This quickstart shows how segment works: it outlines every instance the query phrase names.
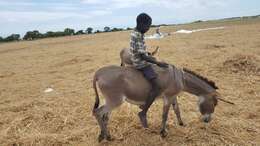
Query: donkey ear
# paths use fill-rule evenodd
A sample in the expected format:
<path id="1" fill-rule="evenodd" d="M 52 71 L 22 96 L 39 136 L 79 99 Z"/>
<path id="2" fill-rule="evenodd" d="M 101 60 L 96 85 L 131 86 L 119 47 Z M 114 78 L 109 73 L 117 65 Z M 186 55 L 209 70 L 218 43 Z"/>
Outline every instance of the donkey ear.
<path id="1" fill-rule="evenodd" d="M 155 50 L 151 53 L 152 56 L 156 55 L 159 51 L 159 46 L 157 46 Z"/>
<path id="2" fill-rule="evenodd" d="M 221 101 L 229 104 L 235 105 L 236 104 L 223 98 L 222 97 L 220 94 L 221 93 L 216 92 L 216 98 Z"/>

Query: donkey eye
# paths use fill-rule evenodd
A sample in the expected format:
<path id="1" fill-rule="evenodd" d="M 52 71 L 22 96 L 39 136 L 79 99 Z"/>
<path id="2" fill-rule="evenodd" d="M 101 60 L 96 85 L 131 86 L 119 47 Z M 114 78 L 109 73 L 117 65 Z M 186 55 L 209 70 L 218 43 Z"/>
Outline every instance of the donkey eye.
<path id="1" fill-rule="evenodd" d="M 217 106 L 218 102 L 218 99 L 217 101 L 216 96 L 213 101 L 214 101 L 214 105 Z"/>

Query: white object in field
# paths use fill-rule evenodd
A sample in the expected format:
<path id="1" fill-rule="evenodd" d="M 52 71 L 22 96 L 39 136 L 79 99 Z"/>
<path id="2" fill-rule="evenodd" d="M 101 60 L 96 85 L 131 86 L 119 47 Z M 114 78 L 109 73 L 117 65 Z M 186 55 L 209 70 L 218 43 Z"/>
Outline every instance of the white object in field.
<path id="1" fill-rule="evenodd" d="M 196 29 L 192 31 L 194 32 L 204 31 L 211 30 L 215 30 L 224 29 L 226 27 L 215 27 L 214 28 L 210 28 L 200 29 Z"/>
<path id="2" fill-rule="evenodd" d="M 160 39 L 164 37 L 164 35 L 163 34 L 159 34 L 155 33 L 155 34 L 147 36 L 145 36 L 145 39 Z"/>
<path id="3" fill-rule="evenodd" d="M 182 29 L 175 32 L 173 33 L 179 33 L 188 34 L 201 31 L 214 30 L 224 29 L 226 27 L 213 27 L 215 28 L 210 28 L 200 29 L 190 30 L 186 30 Z"/>
<path id="4" fill-rule="evenodd" d="M 44 92 L 47 93 L 54 91 L 55 90 L 51 88 L 47 88 L 47 90 L 46 88 Z"/>
<path id="5" fill-rule="evenodd" d="M 182 30 L 179 30 L 173 33 L 179 33 L 188 34 L 193 32 L 193 31 L 181 29 Z"/>

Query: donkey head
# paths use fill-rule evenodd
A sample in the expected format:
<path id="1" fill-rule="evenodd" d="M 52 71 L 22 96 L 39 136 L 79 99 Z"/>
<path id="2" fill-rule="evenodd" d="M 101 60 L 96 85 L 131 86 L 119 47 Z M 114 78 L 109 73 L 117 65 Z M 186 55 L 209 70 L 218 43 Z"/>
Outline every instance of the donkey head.
<path id="1" fill-rule="evenodd" d="M 206 123 L 210 122 L 212 119 L 212 114 L 214 113 L 215 107 L 216 107 L 218 102 L 218 97 L 217 99 L 218 94 L 215 91 L 214 93 L 198 96 L 200 97 L 199 100 L 199 104 L 198 102 L 200 112 L 202 115 L 202 121 Z"/>

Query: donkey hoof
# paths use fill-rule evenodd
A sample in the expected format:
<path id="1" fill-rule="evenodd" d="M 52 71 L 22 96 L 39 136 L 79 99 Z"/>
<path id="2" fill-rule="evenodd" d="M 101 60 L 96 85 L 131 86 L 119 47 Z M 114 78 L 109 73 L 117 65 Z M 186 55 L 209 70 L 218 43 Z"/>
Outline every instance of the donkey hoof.
<path id="1" fill-rule="evenodd" d="M 99 142 L 103 141 L 105 137 L 104 136 L 103 134 L 100 134 L 98 138 L 98 142 Z"/>
<path id="2" fill-rule="evenodd" d="M 138 115 L 140 119 L 141 123 L 144 128 L 148 128 L 147 117 L 146 119 L 146 114 L 144 114 L 141 112 L 139 112 Z"/>
<path id="3" fill-rule="evenodd" d="M 160 133 L 161 137 L 164 138 L 168 135 L 168 132 L 165 130 L 161 130 Z"/>
<path id="4" fill-rule="evenodd" d="M 112 141 L 113 139 L 112 140 L 111 135 L 107 135 L 106 138 L 107 141 Z"/>
<path id="5" fill-rule="evenodd" d="M 180 126 L 185 126 L 183 122 L 182 121 L 180 122 L 179 123 Z"/>

